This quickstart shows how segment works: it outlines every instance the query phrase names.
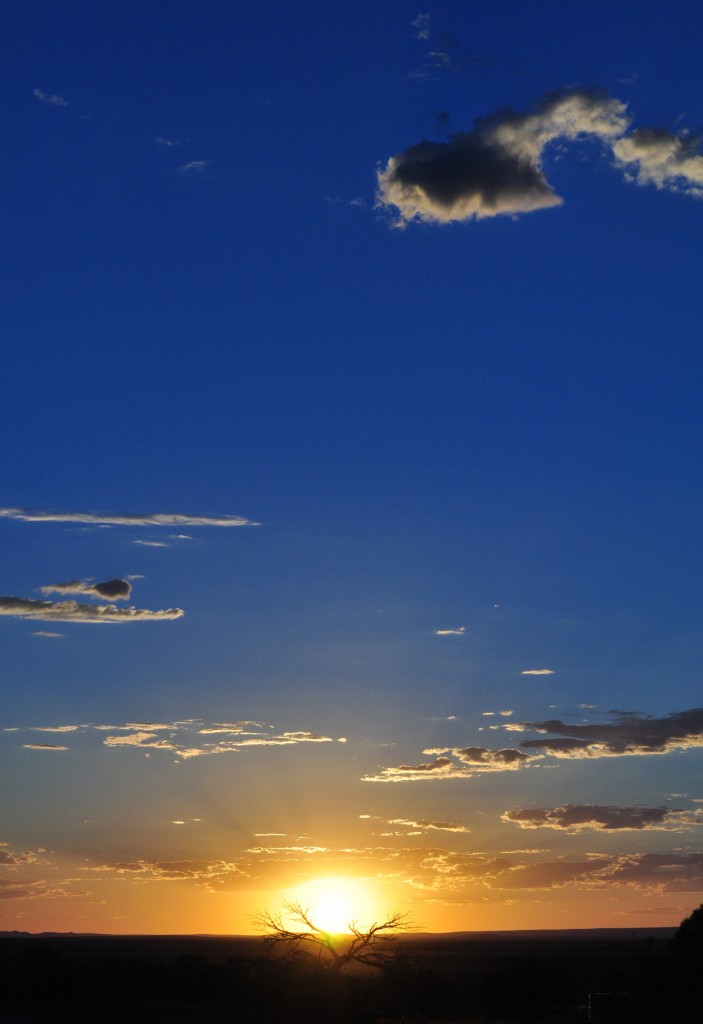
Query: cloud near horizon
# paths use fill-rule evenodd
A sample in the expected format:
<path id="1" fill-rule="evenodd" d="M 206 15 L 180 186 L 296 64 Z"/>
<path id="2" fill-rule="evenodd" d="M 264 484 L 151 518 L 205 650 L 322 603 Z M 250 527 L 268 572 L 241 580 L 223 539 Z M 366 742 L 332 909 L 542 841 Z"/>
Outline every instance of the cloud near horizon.
<path id="1" fill-rule="evenodd" d="M 626 180 L 643 185 L 649 184 L 695 196 L 703 196 L 703 157 L 698 152 L 698 141 L 685 133 L 677 135 L 645 128 L 626 134 L 632 120 L 625 103 L 601 92 L 578 89 L 545 94 L 533 113 L 520 113 L 508 108 L 477 120 L 470 131 L 454 134 L 447 142 L 422 141 L 390 158 L 385 168 L 378 170 L 377 206 L 395 211 L 395 226 L 402 227 L 414 220 L 441 224 L 504 215 L 516 215 L 559 206 L 563 202 L 546 179 L 542 165 L 545 149 L 550 143 L 591 138 L 600 142 L 612 155 L 615 165 L 626 172 Z"/>
<path id="2" fill-rule="evenodd" d="M 184 611 L 179 608 L 159 610 L 138 609 L 134 607 L 118 608 L 113 604 L 101 605 L 80 604 L 73 600 L 54 602 L 8 596 L 0 598 L 0 615 L 24 619 L 65 622 L 112 623 L 123 623 L 143 621 L 165 621 L 178 619 L 184 616 Z"/>
<path id="3" fill-rule="evenodd" d="M 0 508 L 0 518 L 4 518 L 28 522 L 69 522 L 96 525 L 176 527 L 183 526 L 193 527 L 198 526 L 230 527 L 243 526 L 255 526 L 259 524 L 243 517 L 233 515 L 219 516 L 193 516 L 177 513 L 125 514 L 68 512 L 63 513 L 44 510 L 37 510 L 18 508 Z"/>
<path id="4" fill-rule="evenodd" d="M 703 825 L 703 810 L 688 811 L 668 808 L 664 806 L 652 807 L 635 806 L 629 807 L 606 805 L 565 805 L 553 808 L 534 808 L 510 810 L 503 813 L 501 820 L 519 825 L 522 829 L 533 829 L 545 827 L 572 833 L 588 830 L 608 832 L 619 831 L 680 831 L 687 828 Z"/>

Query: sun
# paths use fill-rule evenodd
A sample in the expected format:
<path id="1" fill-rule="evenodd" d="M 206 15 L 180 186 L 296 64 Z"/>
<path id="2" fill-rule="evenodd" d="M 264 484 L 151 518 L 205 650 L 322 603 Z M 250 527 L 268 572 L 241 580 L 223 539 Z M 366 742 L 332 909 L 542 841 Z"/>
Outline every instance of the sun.
<path id="1" fill-rule="evenodd" d="M 328 878 L 309 882 L 297 889 L 292 897 L 309 910 L 311 920 L 317 927 L 330 934 L 344 934 L 350 932 L 350 924 L 361 925 L 374 920 L 370 896 L 364 886 L 359 882 L 343 878 Z"/>

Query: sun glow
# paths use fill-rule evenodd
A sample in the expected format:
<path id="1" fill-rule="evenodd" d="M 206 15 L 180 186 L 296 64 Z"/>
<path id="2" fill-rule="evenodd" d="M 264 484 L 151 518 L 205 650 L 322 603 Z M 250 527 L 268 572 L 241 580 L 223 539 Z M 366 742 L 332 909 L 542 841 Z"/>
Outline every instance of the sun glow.
<path id="1" fill-rule="evenodd" d="M 309 911 L 310 917 L 315 926 L 330 934 L 343 934 L 350 932 L 350 925 L 369 925 L 377 919 L 378 913 L 374 914 L 372 899 L 367 889 L 358 882 L 342 878 L 334 878 L 313 881 L 297 889 L 291 896 Z"/>

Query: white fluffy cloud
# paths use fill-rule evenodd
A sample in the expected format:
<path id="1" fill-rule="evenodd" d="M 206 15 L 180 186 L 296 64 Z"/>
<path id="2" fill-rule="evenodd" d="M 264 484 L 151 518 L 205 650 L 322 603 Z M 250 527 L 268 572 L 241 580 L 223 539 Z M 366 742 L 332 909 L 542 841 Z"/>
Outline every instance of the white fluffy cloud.
<path id="1" fill-rule="evenodd" d="M 625 166 L 631 179 L 641 185 L 652 184 L 661 189 L 681 192 L 697 197 L 703 197 L 703 158 L 698 151 L 699 141 L 684 133 L 677 135 L 666 131 L 646 128 L 634 131 L 614 144 L 613 151 L 618 161 Z"/>

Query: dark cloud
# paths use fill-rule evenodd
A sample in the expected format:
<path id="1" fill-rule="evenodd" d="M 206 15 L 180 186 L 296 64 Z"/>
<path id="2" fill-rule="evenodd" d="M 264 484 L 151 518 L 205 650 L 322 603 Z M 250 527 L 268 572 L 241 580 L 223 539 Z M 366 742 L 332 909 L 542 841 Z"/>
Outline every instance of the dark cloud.
<path id="1" fill-rule="evenodd" d="M 436 755 L 434 761 L 413 765 L 401 765 L 397 767 L 384 767 L 375 775 L 364 776 L 362 781 L 373 782 L 388 782 L 419 781 L 425 779 L 469 778 L 488 772 L 517 770 L 541 759 L 543 755 L 530 755 L 520 750 L 509 748 L 495 750 L 477 746 L 460 748 L 429 748 L 423 751 L 425 754 Z"/>
<path id="2" fill-rule="evenodd" d="M 562 201 L 546 180 L 541 164 L 544 149 L 551 141 L 591 136 L 606 141 L 621 137 L 629 123 L 624 103 L 598 93 L 577 90 L 545 96 L 535 113 L 525 114 L 504 110 L 477 122 L 471 131 L 453 135 L 448 142 L 422 141 L 391 158 L 385 168 L 378 173 L 378 204 L 396 209 L 400 225 L 415 219 L 436 222 L 458 221 L 529 212 L 560 205 Z"/>
<path id="3" fill-rule="evenodd" d="M 545 149 L 550 143 L 591 137 L 604 144 L 629 181 L 703 198 L 703 156 L 699 151 L 700 140 L 685 131 L 677 133 L 644 127 L 627 133 L 631 120 L 624 102 L 588 90 L 570 90 L 546 95 L 533 113 L 523 114 L 507 109 L 476 121 L 471 131 L 451 135 L 448 141 L 421 141 L 390 159 L 385 168 L 378 171 L 378 205 L 395 211 L 397 227 L 414 220 L 440 223 L 481 219 L 502 214 L 514 215 L 561 205 L 562 201 L 546 179 L 542 164 Z M 445 66 L 449 58 L 443 50 L 433 54 L 437 66 Z"/>
<path id="4" fill-rule="evenodd" d="M 72 581 L 40 587 L 41 592 L 45 594 L 57 593 L 62 594 L 78 594 L 110 600 L 128 600 L 132 590 L 132 584 L 127 580 L 119 578 L 115 578 L 104 582 L 94 583 L 88 580 Z"/>
<path id="5" fill-rule="evenodd" d="M 614 712 L 610 722 L 579 724 L 566 723 L 558 719 L 518 723 L 518 728 L 547 734 L 546 738 L 524 741 L 519 745 L 526 750 L 535 750 L 558 757 L 573 758 L 593 758 L 613 756 L 661 754 L 703 746 L 703 708 L 695 708 L 659 718 L 628 712 Z"/>
<path id="6" fill-rule="evenodd" d="M 455 749 L 454 754 L 464 763 L 477 766 L 502 768 L 517 767 L 530 760 L 530 756 L 519 750 L 511 748 L 505 748 L 497 750 L 493 750 L 483 747 L 468 747 Z"/>
<path id="7" fill-rule="evenodd" d="M 23 619 L 35 619 L 49 621 L 105 623 L 122 623 L 142 621 L 163 621 L 181 618 L 184 614 L 182 609 L 176 608 L 161 610 L 140 609 L 132 607 L 121 609 L 112 604 L 104 605 L 81 604 L 71 600 L 57 602 L 45 601 L 8 596 L 0 598 L 0 614 Z"/>
<path id="8" fill-rule="evenodd" d="M 703 825 L 703 812 L 672 809 L 662 806 L 657 807 L 597 805 L 576 805 L 566 804 L 559 807 L 518 809 L 506 811 L 502 816 L 502 820 L 518 824 L 521 828 L 532 829 L 544 827 L 571 832 L 577 832 L 585 829 L 601 831 L 643 830 L 676 831 L 696 825 Z"/>

